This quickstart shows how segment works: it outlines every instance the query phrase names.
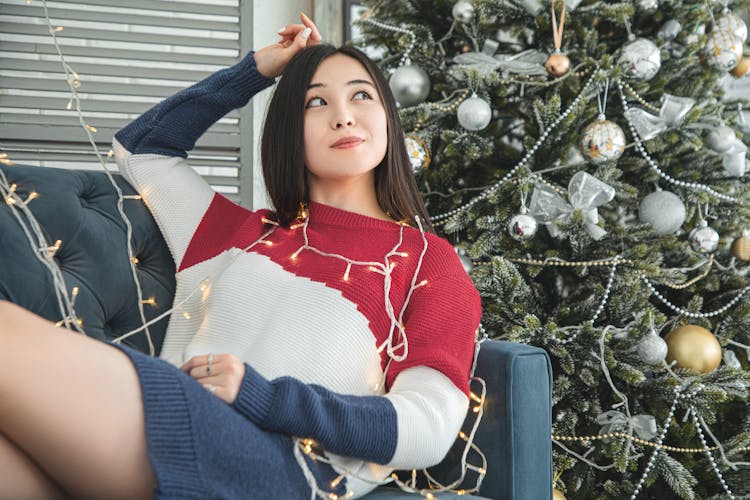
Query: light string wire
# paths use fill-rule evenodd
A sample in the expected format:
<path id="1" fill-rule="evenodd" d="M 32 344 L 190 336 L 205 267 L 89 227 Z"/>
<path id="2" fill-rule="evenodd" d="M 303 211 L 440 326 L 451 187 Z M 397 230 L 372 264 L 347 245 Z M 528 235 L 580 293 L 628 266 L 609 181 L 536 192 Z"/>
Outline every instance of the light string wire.
<path id="1" fill-rule="evenodd" d="M 308 250 L 321 256 L 341 260 L 347 264 L 343 279 L 348 282 L 351 266 L 365 267 L 384 276 L 384 294 L 386 311 L 391 322 L 388 338 L 377 348 L 379 353 L 386 347 L 389 359 L 376 390 L 383 389 L 391 361 L 403 361 L 408 355 L 408 339 L 403 322 L 403 317 L 414 291 L 427 284 L 427 280 L 417 281 L 424 257 L 428 249 L 428 241 L 419 216 L 414 216 L 423 244 L 412 276 L 409 290 L 397 318 L 390 294 L 392 279 L 392 273 L 396 263 L 389 260 L 394 256 L 408 257 L 407 253 L 399 251 L 403 241 L 405 224 L 401 223 L 397 242 L 384 257 L 384 262 L 354 260 L 337 253 L 326 252 L 311 245 L 308 230 L 310 218 L 306 216 L 303 223 L 293 225 L 294 229 L 302 226 L 303 244 L 290 256 L 295 261 L 303 251 Z M 476 486 L 470 490 L 460 490 L 466 492 L 474 492 L 478 491 L 487 469 L 486 457 L 473 442 L 477 430 L 483 414 L 483 406 L 486 396 L 486 384 L 484 380 L 473 375 L 481 341 L 477 341 L 475 345 L 474 360 L 470 379 L 482 385 L 481 396 L 477 397 L 472 391 L 470 400 L 479 401 L 479 405 L 474 407 L 474 411 L 477 415 L 471 433 L 468 437 L 462 432 L 458 435 L 467 442 L 462 455 L 461 478 L 448 485 L 442 485 L 431 476 L 427 470 L 423 471 L 432 485 L 438 487 L 430 491 L 415 489 L 415 484 L 409 485 L 393 475 L 385 482 L 394 482 L 405 491 L 429 495 L 437 491 L 450 491 L 462 482 L 468 468 L 479 472 Z M 299 465 L 304 471 L 307 478 L 314 478 L 303 455 L 312 455 L 315 459 L 341 467 L 333 461 L 312 451 L 311 440 L 304 438 L 295 438 L 295 456 Z M 467 456 L 470 449 L 476 450 L 482 460 L 482 466 L 478 467 L 467 463 Z M 321 488 L 317 483 L 310 485 L 313 490 L 313 499 L 317 495 L 333 499 L 336 495 Z M 357 478 L 368 483 L 385 484 L 358 475 L 347 469 L 341 475 Z M 393 335 L 397 330 L 400 335 L 400 343 L 394 347 Z M 403 354 L 397 354 L 396 350 L 403 347 Z M 339 478 L 331 486 L 335 488 Z M 253 246 L 261 241 L 255 241 Z M 413 473 L 416 477 L 416 469 Z"/>
<path id="2" fill-rule="evenodd" d="M 68 329 L 72 328 L 83 334 L 81 322 L 75 312 L 74 305 L 78 290 L 75 286 L 69 296 L 67 291 L 66 284 L 61 271 L 54 259 L 62 244 L 61 240 L 56 241 L 54 245 L 49 245 L 41 227 L 28 205 L 35 197 L 35 192 L 30 193 L 27 199 L 23 200 L 16 192 L 16 184 L 10 184 L 4 172 L 0 169 L 0 194 L 10 208 L 10 212 L 15 218 L 30 243 L 34 255 L 50 272 L 53 283 L 53 288 L 62 319 L 59 325 L 63 325 Z M 5 163 L 11 166 L 12 162 Z"/>
<path id="3" fill-rule="evenodd" d="M 41 1 L 49 32 L 65 73 L 67 85 L 71 92 L 71 98 L 66 108 L 70 109 L 74 103 L 80 123 L 102 167 L 118 197 L 117 205 L 118 211 L 126 227 L 127 250 L 131 272 L 136 289 L 137 299 L 137 307 L 142 323 L 146 325 L 146 320 L 143 305 L 143 296 L 135 265 L 136 260 L 133 254 L 132 235 L 132 226 L 124 211 L 123 202 L 125 197 L 106 166 L 107 162 L 101 154 L 92 135 L 97 129 L 85 122 L 80 103 L 80 99 L 76 90 L 80 85 L 80 77 L 66 61 L 56 37 L 56 32 L 61 31 L 63 26 L 53 27 L 50 19 L 46 0 Z M 85 333 L 81 326 L 82 321 L 76 316 L 73 306 L 74 298 L 68 297 L 64 278 L 57 262 L 50 258 L 42 261 L 52 274 L 58 301 L 66 305 L 60 309 L 63 315 L 62 323 L 67 329 L 72 324 L 81 333 Z M 46 244 L 44 238 L 38 238 L 42 235 L 38 222 L 31 211 L 21 208 L 37 234 L 37 243 L 31 237 L 28 230 L 23 228 L 33 249 L 37 249 L 38 243 Z M 146 326 L 145 332 L 151 356 L 155 354 L 155 349 L 150 332 Z M 4 185 L 2 195 L 7 196 Z M 21 219 L 17 217 L 18 222 L 23 225 Z M 5 185 L 8 180 L 3 176 Z M 111 150 L 106 157 L 111 157 Z M 25 202 L 22 207 L 27 207 Z M 77 286 L 72 289 L 77 291 Z M 19 204 L 14 205 L 20 208 Z"/>

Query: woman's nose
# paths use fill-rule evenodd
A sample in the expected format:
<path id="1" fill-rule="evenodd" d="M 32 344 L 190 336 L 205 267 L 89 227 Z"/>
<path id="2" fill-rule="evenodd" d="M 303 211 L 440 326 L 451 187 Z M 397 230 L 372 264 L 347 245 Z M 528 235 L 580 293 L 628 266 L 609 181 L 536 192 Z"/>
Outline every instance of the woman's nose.
<path id="1" fill-rule="evenodd" d="M 355 123 L 354 115 L 350 109 L 342 105 L 335 113 L 332 124 L 334 127 L 336 129 L 353 126 Z"/>

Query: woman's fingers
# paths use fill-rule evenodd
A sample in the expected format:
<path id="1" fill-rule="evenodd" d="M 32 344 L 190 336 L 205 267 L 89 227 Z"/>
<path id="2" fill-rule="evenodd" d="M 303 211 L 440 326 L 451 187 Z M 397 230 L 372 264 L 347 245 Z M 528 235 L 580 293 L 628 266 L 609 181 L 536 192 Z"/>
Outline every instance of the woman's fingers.
<path id="1" fill-rule="evenodd" d="M 311 28 L 311 34 L 309 38 L 313 43 L 318 43 L 322 40 L 322 36 L 314 23 L 311 19 L 302 12 L 301 11 L 300 16 L 303 24 L 307 27 Z"/>

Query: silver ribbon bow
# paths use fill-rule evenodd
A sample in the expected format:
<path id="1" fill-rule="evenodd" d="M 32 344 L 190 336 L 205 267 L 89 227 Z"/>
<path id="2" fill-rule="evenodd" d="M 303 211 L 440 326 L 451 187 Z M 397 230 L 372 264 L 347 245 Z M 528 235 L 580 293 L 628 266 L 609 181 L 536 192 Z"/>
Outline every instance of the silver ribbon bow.
<path id="1" fill-rule="evenodd" d="M 487 39 L 481 52 L 470 52 L 457 55 L 453 60 L 458 65 L 456 69 L 465 72 L 476 71 L 483 77 L 499 69 L 515 73 L 529 75 L 546 75 L 547 71 L 544 66 L 548 56 L 537 50 L 531 49 L 515 54 L 494 54 L 499 45 L 496 41 Z"/>
<path id="2" fill-rule="evenodd" d="M 585 227 L 587 231 L 595 240 L 600 240 L 607 232 L 597 225 L 598 219 L 597 207 L 611 201 L 615 195 L 615 189 L 584 171 L 580 171 L 571 178 L 568 188 L 568 204 L 557 192 L 542 184 L 536 186 L 532 194 L 529 209 L 529 213 L 539 221 L 545 224 L 553 237 L 557 236 L 560 232 L 556 222 L 568 220 L 571 216 L 574 210 L 581 210 L 585 219 Z"/>
<path id="3" fill-rule="evenodd" d="M 652 115 L 640 108 L 633 107 L 628 109 L 625 114 L 629 121 L 635 128 L 642 140 L 649 140 L 655 137 L 684 118 L 686 114 L 690 111 L 695 104 L 695 100 L 688 97 L 681 97 L 664 94 L 662 100 L 659 116 Z"/>
<path id="4" fill-rule="evenodd" d="M 625 429 L 629 435 L 634 431 L 637 436 L 645 440 L 652 440 L 657 434 L 656 419 L 650 415 L 637 415 L 629 418 L 621 412 L 611 410 L 597 416 L 597 423 L 603 426 L 598 434 L 607 434 Z"/>

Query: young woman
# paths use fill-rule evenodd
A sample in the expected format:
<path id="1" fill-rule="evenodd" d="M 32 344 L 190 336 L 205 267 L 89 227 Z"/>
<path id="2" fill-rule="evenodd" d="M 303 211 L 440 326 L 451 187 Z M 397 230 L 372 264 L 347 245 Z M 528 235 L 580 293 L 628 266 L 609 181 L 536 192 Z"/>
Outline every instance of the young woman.
<path id="1" fill-rule="evenodd" d="M 158 104 L 116 134 L 113 145 L 119 168 L 144 199 L 163 233 L 177 266 L 177 291 L 160 359 L 77 335 L 63 334 L 50 323 L 9 303 L 0 303 L 0 493 L 2 498 L 215 498 L 261 498 L 360 497 L 388 478 L 393 469 L 425 468 L 440 461 L 454 442 L 468 407 L 468 383 L 481 300 L 449 243 L 432 233 L 412 175 L 393 96 L 380 70 L 358 50 L 316 44 L 321 39 L 310 19 L 281 30 L 282 42 L 256 52 Z M 264 176 L 274 210 L 249 211 L 218 195 L 186 163 L 187 152 L 212 124 L 233 109 L 241 107 L 281 74 L 267 113 L 261 145 Z"/>

